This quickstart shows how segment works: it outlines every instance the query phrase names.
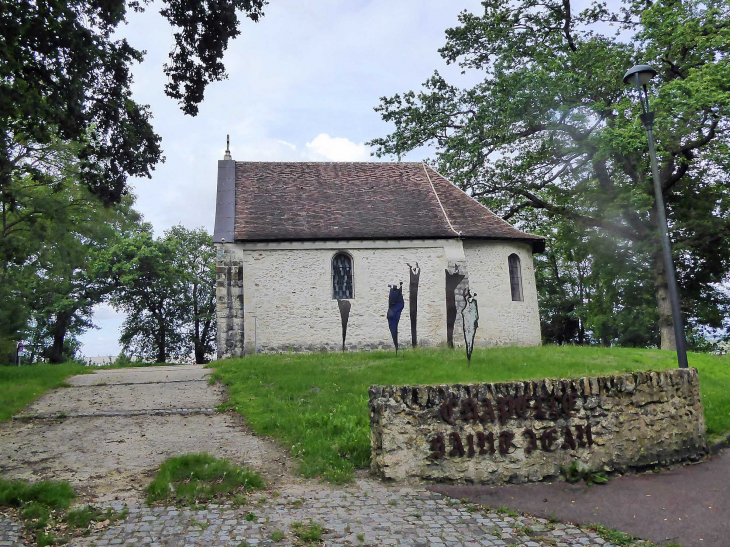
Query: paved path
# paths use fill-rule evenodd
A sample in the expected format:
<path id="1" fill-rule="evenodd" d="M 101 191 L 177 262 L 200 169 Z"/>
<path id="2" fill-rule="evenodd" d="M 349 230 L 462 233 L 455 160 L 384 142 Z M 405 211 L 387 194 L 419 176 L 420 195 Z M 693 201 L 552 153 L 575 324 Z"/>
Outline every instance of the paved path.
<path id="1" fill-rule="evenodd" d="M 685 547 L 730 547 L 730 450 L 726 450 L 702 464 L 683 466 L 655 473 L 622 476 L 611 480 L 605 485 L 589 486 L 562 482 L 529 484 L 498 487 L 468 486 L 437 486 L 433 490 L 459 498 L 467 498 L 472 502 L 496 507 L 505 506 L 545 517 L 552 513 L 562 520 L 585 524 L 596 523 L 636 535 L 661 545 L 667 543 L 678 543 Z"/>
<path id="2" fill-rule="evenodd" d="M 0 473 L 5 477 L 31 479 L 49 477 L 68 481 L 88 499 L 98 503 L 115 500 L 137 500 L 150 475 L 163 461 L 174 455 L 204 451 L 251 465 L 274 476 L 286 462 L 282 457 L 269 458 L 273 445 L 248 433 L 240 418 L 232 413 L 215 413 L 214 409 L 223 399 L 222 388 L 207 384 L 209 371 L 201 366 L 182 365 L 105 370 L 89 375 L 76 376 L 67 381 L 75 387 L 62 388 L 47 393 L 23 411 L 23 416 L 46 416 L 40 419 L 16 420 L 0 424 Z M 50 419 L 59 415 L 67 418 Z"/>
<path id="3" fill-rule="evenodd" d="M 139 544 L 158 542 L 164 545 L 238 545 L 244 541 L 251 545 L 292 545 L 295 540 L 290 524 L 297 521 L 307 523 L 311 520 L 327 529 L 322 538 L 327 546 L 364 545 L 373 546 L 392 545 L 415 546 L 488 546 L 521 545 L 532 547 L 552 545 L 606 545 L 597 535 L 586 533 L 575 527 L 522 516 L 514 518 L 493 513 L 471 512 L 467 506 L 421 488 L 403 487 L 387 487 L 373 480 L 363 479 L 345 488 L 336 488 L 314 483 L 289 485 L 277 492 L 278 498 L 265 493 L 263 503 L 258 503 L 262 496 L 255 495 L 250 507 L 212 506 L 200 511 L 171 508 L 152 508 L 136 505 L 130 507 L 130 515 L 122 524 L 111 528 L 101 535 L 77 541 L 72 545 L 101 546 L 130 541 Z M 286 534 L 282 542 L 274 542 L 271 537 L 277 530 Z M 256 516 L 255 521 L 245 519 L 251 513 Z"/>
<path id="4" fill-rule="evenodd" d="M 395 545 L 470 546 L 523 545 L 527 546 L 608 545 L 596 535 L 569 525 L 550 523 L 544 519 L 488 513 L 419 487 L 385 485 L 362 474 L 356 482 L 342 488 L 298 478 L 291 473 L 291 462 L 279 447 L 250 433 L 236 414 L 211 412 L 225 398 L 222 389 L 208 384 L 204 367 L 188 365 L 102 371 L 69 379 L 71 386 L 48 393 L 22 412 L 26 419 L 0 424 L 0 474 L 9 478 L 68 480 L 80 492 L 82 501 L 119 510 L 127 504 L 130 516 L 115 525 L 84 538 L 75 538 L 70 544 L 83 546 L 124 544 L 181 545 L 274 545 L 271 535 L 278 530 L 286 535 L 277 545 L 291 545 L 296 542 L 290 523 L 311 520 L 325 527 L 323 538 L 325 545 Z M 170 456 L 202 451 L 245 464 L 265 475 L 269 489 L 253 496 L 250 506 L 211 506 L 199 511 L 169 507 L 146 507 L 142 492 L 158 465 Z M 18 526 L 6 515 L 0 515 L 0 546 L 17 545 Z"/>

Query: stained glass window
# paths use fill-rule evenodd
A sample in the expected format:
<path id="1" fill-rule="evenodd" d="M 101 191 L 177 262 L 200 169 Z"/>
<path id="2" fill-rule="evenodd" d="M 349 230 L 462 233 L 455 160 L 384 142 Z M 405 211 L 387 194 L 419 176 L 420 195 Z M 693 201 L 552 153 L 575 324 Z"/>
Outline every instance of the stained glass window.
<path id="1" fill-rule="evenodd" d="M 353 276 L 352 259 L 347 253 L 338 253 L 333 257 L 332 266 L 333 299 L 351 299 L 354 297 L 353 284 Z"/>
<path id="2" fill-rule="evenodd" d="M 508 258 L 511 291 L 512 301 L 523 301 L 521 270 L 520 258 L 515 254 L 511 254 Z"/>

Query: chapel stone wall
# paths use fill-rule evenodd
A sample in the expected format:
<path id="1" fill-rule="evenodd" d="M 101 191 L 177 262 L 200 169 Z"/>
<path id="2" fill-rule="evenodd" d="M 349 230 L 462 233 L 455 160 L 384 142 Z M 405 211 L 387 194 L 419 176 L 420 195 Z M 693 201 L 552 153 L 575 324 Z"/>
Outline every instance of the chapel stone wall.
<path id="1" fill-rule="evenodd" d="M 387 319 L 389 285 L 403 283 L 404 308 L 399 322 L 399 344 L 402 349 L 411 348 L 410 273 L 408 265 L 419 265 L 417 317 L 417 345 L 427 347 L 447 344 L 446 272 L 464 275 L 455 291 L 456 313 L 453 340 L 456 347 L 464 344 L 461 310 L 464 304 L 463 294 L 470 287 L 478 286 L 480 317 L 476 343 L 535 345 L 540 343 L 539 321 L 526 321 L 519 312 L 508 314 L 509 308 L 522 309 L 537 304 L 529 245 L 519 243 L 487 241 L 468 245 L 456 240 L 415 240 L 411 241 L 358 241 L 252 244 L 236 243 L 218 244 L 219 254 L 217 289 L 218 305 L 219 357 L 258 352 L 342 350 L 342 321 L 337 300 L 332 298 L 332 259 L 337 252 L 345 251 L 353 258 L 354 288 L 347 328 L 346 349 L 392 349 L 393 345 Z M 509 279 L 501 270 L 484 268 L 482 262 L 493 260 L 505 261 L 512 251 L 524 254 L 523 264 L 532 280 L 525 288 L 526 302 L 513 303 L 503 301 L 509 298 Z M 492 314 L 493 301 L 499 300 L 500 314 Z M 485 284 L 484 276 L 500 275 L 493 283 Z M 515 333 L 514 329 L 533 329 L 528 333 Z M 481 253 L 479 244 L 490 249 Z M 479 259 L 471 263 L 470 256 Z"/>
<path id="2" fill-rule="evenodd" d="M 464 246 L 465 258 L 470 271 L 469 286 L 472 293 L 476 293 L 480 318 L 474 344 L 478 346 L 501 345 L 530 346 L 540 345 L 541 341 L 539 309 L 532 252 L 529 244 L 492 241 L 477 242 L 465 241 Z M 519 256 L 523 293 L 523 301 L 513 301 L 511 295 L 508 258 L 513 253 Z"/>

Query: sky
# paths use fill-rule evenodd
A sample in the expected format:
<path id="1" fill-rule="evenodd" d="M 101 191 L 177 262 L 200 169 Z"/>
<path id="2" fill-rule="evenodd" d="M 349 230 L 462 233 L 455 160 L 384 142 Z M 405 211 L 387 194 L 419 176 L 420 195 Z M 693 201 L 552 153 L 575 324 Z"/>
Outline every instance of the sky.
<path id="1" fill-rule="evenodd" d="M 197 118 L 184 115 L 175 101 L 164 95 L 165 76 L 162 68 L 173 42 L 171 26 L 159 15 L 160 4 L 150 4 L 144 14 L 128 14 L 128 24 L 119 31 L 135 48 L 147 51 L 144 61 L 135 67 L 133 91 L 136 101 L 150 105 L 155 130 L 161 137 L 166 162 L 157 166 L 150 179 L 135 179 L 130 182 L 137 199 L 136 207 L 153 226 L 157 236 L 178 223 L 188 228 L 204 227 L 212 234 L 215 210 L 217 160 L 223 159 L 227 133 L 230 137 L 233 160 L 268 161 L 374 161 L 365 142 L 393 130 L 373 110 L 381 97 L 418 88 L 437 69 L 453 83 L 466 85 L 473 76 L 462 76 L 458 67 L 445 65 L 437 50 L 444 45 L 446 29 L 457 25 L 457 14 L 463 10 L 480 12 L 478 0 L 320 0 L 311 3 L 300 0 L 271 0 L 260 23 L 242 20 L 240 36 L 229 44 L 224 60 L 230 78 L 209 85 Z M 98 328 L 83 334 L 81 353 L 87 357 L 119 354 L 118 336 L 124 316 L 105 305 L 97 307 L 93 319 Z M 414 151 L 402 160 L 418 161 L 428 156 L 428 149 Z"/>

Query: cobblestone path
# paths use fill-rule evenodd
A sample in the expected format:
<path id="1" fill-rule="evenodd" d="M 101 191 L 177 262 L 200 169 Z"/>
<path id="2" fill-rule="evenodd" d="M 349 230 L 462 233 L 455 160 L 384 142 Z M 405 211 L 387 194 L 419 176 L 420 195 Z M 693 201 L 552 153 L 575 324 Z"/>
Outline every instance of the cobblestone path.
<path id="1" fill-rule="evenodd" d="M 192 545 L 293 545 L 297 541 L 291 527 L 292 522 L 317 523 L 326 529 L 321 538 L 326 545 L 478 546 L 521 545 L 532 547 L 551 545 L 609 545 L 597 535 L 566 524 L 551 524 L 547 520 L 493 513 L 485 513 L 421 488 L 405 487 L 386 487 L 373 480 L 366 479 L 346 488 L 334 488 L 314 483 L 287 488 L 281 495 L 255 494 L 248 507 L 212 506 L 199 510 L 168 508 L 152 508 L 142 505 L 129 506 L 129 516 L 124 522 L 110 528 L 99 535 L 74 541 L 71 545 L 100 546 L 128 544 L 177 546 Z M 271 535 L 278 531 L 286 534 L 282 540 L 274 541 Z"/>

